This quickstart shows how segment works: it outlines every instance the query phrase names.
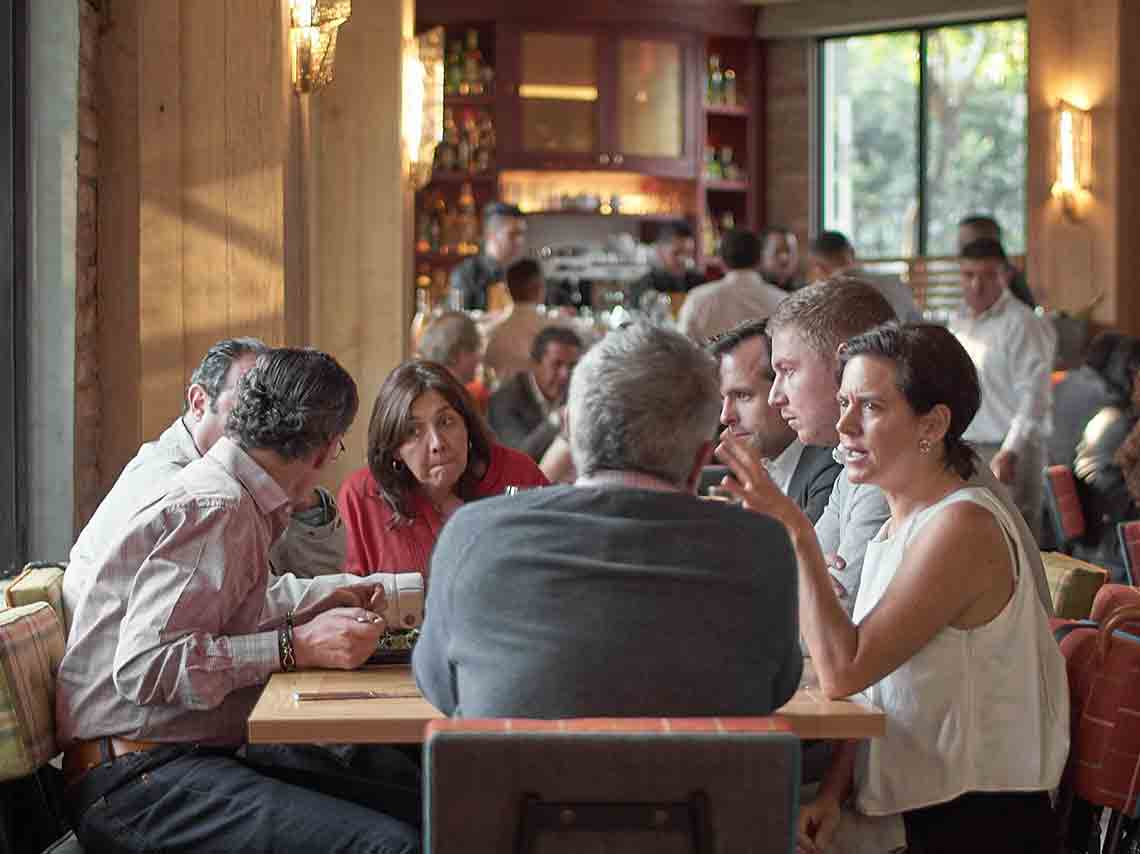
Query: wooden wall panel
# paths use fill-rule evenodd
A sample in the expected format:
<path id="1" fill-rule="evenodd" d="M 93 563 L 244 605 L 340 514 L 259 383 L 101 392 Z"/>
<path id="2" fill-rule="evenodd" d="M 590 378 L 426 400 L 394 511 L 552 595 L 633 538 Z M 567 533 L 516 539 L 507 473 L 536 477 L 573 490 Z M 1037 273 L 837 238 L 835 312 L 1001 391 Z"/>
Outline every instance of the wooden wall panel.
<path id="1" fill-rule="evenodd" d="M 104 396 L 102 429 L 98 451 L 101 494 L 109 490 L 124 463 L 135 453 L 141 433 L 141 349 L 139 335 L 139 124 L 138 5 L 145 0 L 116 0 L 99 44 L 97 95 L 99 105 L 100 183 L 98 196 L 99 320 L 99 377 Z"/>
<path id="2" fill-rule="evenodd" d="M 179 409 L 185 365 L 182 304 L 183 272 L 181 160 L 183 128 L 181 106 L 180 4 L 176 2 L 148 2 L 140 5 L 139 78 L 139 227 L 140 337 L 142 350 L 141 403 L 141 426 L 144 436 L 155 436 L 164 429 Z"/>
<path id="3" fill-rule="evenodd" d="M 183 67 L 194 70 L 182 78 L 182 105 L 184 136 L 182 165 L 183 260 L 185 283 L 183 295 L 186 364 L 181 367 L 186 380 L 203 354 L 214 342 L 230 334 L 229 305 L 228 231 L 225 215 L 227 195 L 226 166 L 226 40 L 223 35 L 227 25 L 226 0 L 182 0 L 181 54 Z"/>
<path id="4" fill-rule="evenodd" d="M 272 345 L 284 344 L 284 173 L 288 128 L 283 101 L 279 98 L 281 63 L 280 0 L 245 0 L 240 4 L 227 3 L 225 19 L 226 73 L 225 121 L 227 261 L 229 277 L 229 323 L 232 334 L 254 334 Z"/>
<path id="5" fill-rule="evenodd" d="M 309 316 L 314 345 L 333 353 L 357 380 L 362 408 L 347 441 L 348 451 L 326 474 L 325 485 L 336 486 L 346 473 L 364 464 L 368 417 L 379 383 L 406 354 L 412 278 L 411 191 L 401 172 L 400 93 L 402 38 L 411 34 L 413 18 L 412 0 L 374 0 L 354 4 L 352 18 L 340 29 L 335 82 L 310 98 L 313 141 L 313 199 L 309 207 L 314 226 L 314 265 L 310 284 L 313 306 Z"/>
<path id="6" fill-rule="evenodd" d="M 115 0 L 100 50 L 101 139 L 107 140 L 105 170 L 101 176 L 99 254 L 106 264 L 100 295 L 100 354 L 107 429 L 98 459 L 105 491 L 142 442 L 156 436 L 181 410 L 184 384 L 206 349 L 220 337 L 254 334 L 277 346 L 285 341 L 284 219 L 289 93 L 285 49 L 285 0 Z"/>

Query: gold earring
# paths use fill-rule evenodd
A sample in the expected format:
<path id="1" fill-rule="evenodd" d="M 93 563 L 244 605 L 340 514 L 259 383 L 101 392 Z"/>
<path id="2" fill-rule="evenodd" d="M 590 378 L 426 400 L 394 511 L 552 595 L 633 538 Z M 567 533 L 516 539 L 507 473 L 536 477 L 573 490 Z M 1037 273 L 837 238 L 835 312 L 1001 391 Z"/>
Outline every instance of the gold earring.
<path id="1" fill-rule="evenodd" d="M 921 438 L 918 444 L 919 453 L 925 455 L 930 452 L 931 448 L 931 442 L 925 438 Z"/>

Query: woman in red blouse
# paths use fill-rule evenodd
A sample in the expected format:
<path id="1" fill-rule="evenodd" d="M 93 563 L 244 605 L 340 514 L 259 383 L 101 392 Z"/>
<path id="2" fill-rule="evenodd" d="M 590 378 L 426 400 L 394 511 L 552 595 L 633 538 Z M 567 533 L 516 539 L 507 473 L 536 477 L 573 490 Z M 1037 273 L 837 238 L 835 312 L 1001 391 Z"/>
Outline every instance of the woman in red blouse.
<path id="1" fill-rule="evenodd" d="M 529 487 L 549 485 L 546 477 L 527 455 L 498 444 L 469 396 L 443 365 L 423 360 L 410 360 L 397 367 L 383 383 L 374 404 L 369 426 L 367 466 L 351 474 L 339 490 L 338 504 L 348 532 L 345 571 L 362 575 L 379 571 L 419 571 L 427 575 L 431 552 L 444 522 L 465 501 L 503 493 L 508 486 Z"/>

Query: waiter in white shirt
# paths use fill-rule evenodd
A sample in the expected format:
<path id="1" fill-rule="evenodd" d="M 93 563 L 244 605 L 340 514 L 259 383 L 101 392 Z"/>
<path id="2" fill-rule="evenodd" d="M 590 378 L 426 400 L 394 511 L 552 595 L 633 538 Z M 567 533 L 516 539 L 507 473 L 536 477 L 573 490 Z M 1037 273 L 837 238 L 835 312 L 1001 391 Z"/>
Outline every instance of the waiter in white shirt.
<path id="1" fill-rule="evenodd" d="M 1039 540 L 1041 531 L 1043 445 L 1051 430 L 1051 396 L 1050 375 L 1056 347 L 1056 336 L 1049 324 L 1008 292 L 1012 273 L 1000 242 L 982 237 L 965 246 L 960 257 L 964 308 L 949 326 L 970 354 L 977 369 L 982 393 L 981 409 L 963 436 L 989 464 L 994 476 L 1009 488 L 1030 529 Z"/>

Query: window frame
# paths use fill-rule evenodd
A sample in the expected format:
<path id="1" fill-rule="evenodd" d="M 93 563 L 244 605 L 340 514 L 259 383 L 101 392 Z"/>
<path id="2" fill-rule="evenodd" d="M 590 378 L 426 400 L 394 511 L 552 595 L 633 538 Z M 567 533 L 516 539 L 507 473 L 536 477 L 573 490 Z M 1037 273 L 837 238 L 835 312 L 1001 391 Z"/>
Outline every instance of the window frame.
<path id="1" fill-rule="evenodd" d="M 26 560 L 28 503 L 27 499 L 26 348 L 26 298 L 27 294 L 29 109 L 29 0 L 0 0 L 0 63 L 4 67 L 0 77 L 0 434 L 10 440 L 0 443 L 0 545 L 5 551 L 0 567 L 0 578 L 18 572 Z"/>
<path id="2" fill-rule="evenodd" d="M 815 182 L 815 205 L 818 213 L 815 219 L 820 231 L 826 230 L 826 196 L 827 190 L 825 168 L 827 98 L 826 78 L 825 44 L 830 41 L 879 35 L 914 34 L 918 36 L 918 59 L 919 69 L 915 123 L 917 155 L 916 173 L 918 198 L 916 257 L 926 257 L 928 244 L 929 209 L 926 186 L 929 146 L 927 122 L 927 58 L 929 34 L 935 30 L 1002 22 L 1024 21 L 1028 28 L 1027 14 L 995 14 L 997 15 L 956 19 L 921 25 L 903 26 L 879 29 L 860 29 L 847 32 L 830 33 L 816 38 L 814 71 L 816 80 L 815 115 L 816 130 L 813 135 L 815 146 L 815 161 L 812 169 Z M 1028 124 L 1025 131 L 1028 138 Z"/>

